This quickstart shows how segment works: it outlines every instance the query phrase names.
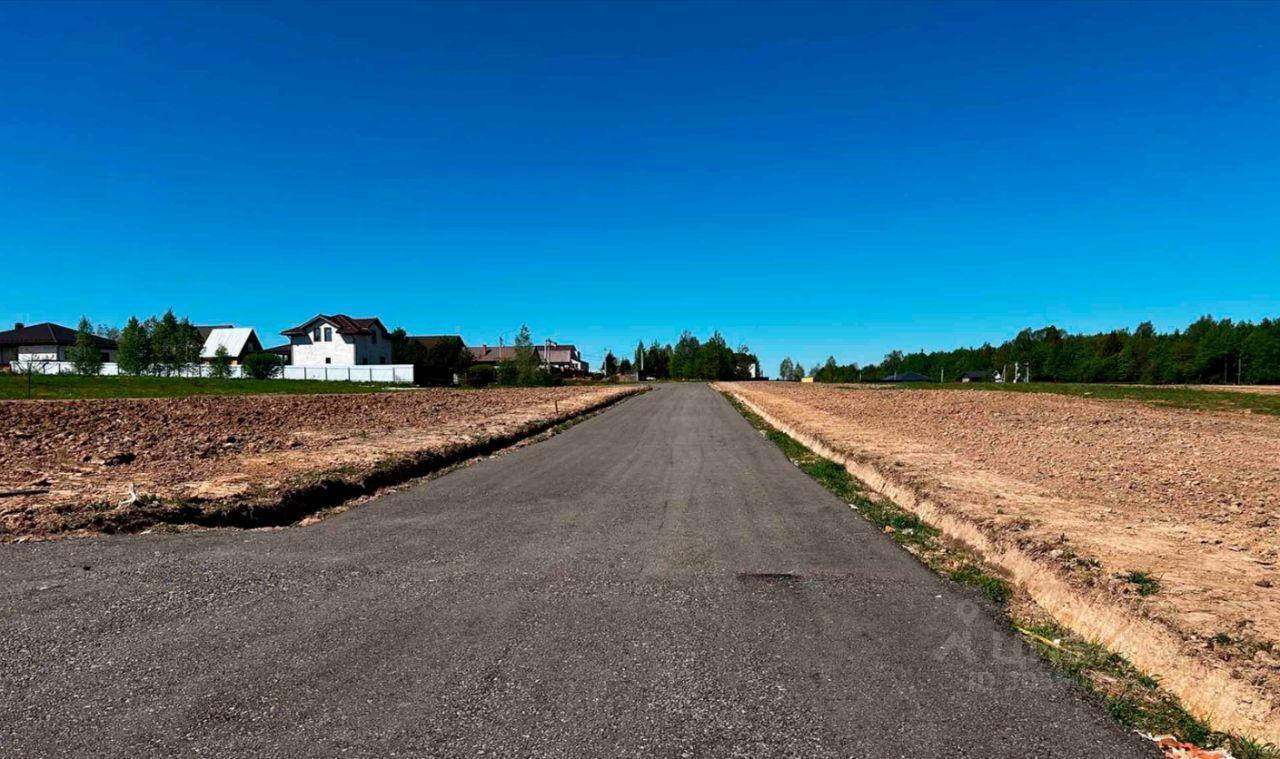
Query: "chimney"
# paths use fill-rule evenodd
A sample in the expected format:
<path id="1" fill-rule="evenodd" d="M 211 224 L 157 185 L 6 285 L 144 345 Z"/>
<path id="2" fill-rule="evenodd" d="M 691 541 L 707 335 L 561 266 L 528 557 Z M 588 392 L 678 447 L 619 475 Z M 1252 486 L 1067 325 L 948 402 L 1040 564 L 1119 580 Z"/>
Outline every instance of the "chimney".
<path id="1" fill-rule="evenodd" d="M 14 328 L 15 330 L 24 328 L 24 326 L 25 326 L 23 322 L 15 322 L 14 324 Z"/>

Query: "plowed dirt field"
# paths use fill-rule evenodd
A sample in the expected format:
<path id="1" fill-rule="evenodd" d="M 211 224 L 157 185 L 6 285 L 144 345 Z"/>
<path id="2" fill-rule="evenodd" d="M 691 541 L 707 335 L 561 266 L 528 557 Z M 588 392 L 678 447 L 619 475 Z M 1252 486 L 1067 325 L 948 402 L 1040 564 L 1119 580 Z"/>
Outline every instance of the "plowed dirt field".
<path id="1" fill-rule="evenodd" d="M 144 529 L 152 522 L 198 521 L 215 510 L 270 507 L 278 496 L 328 476 L 354 481 L 391 461 L 455 452 L 481 442 L 520 434 L 522 430 L 569 418 L 637 388 L 615 387 L 470 390 L 418 390 L 371 394 L 287 396 L 251 395 L 157 399 L 0 402 L 0 541 L 60 534 Z"/>
<path id="2" fill-rule="evenodd" d="M 1079 593 L 1053 601 L 1086 629 L 1105 630 L 1123 648 L 1150 647 L 1152 640 L 1176 641 L 1176 650 L 1121 651 L 1144 663 L 1181 660 L 1162 673 L 1186 703 L 1198 701 L 1218 725 L 1248 725 L 1255 735 L 1280 736 L 1280 446 L 1280 418 L 1249 413 L 1196 411 L 1046 394 L 900 389 L 778 383 L 735 383 L 722 387 L 796 433 L 809 436 L 911 499 L 927 503 L 988 543 L 988 553 L 1017 552 L 1018 561 L 1046 569 Z M 1103 608 L 1111 615 L 1104 623 L 1086 619 Z M 1195 694 L 1197 682 L 1214 693 Z M 1157 627 L 1161 635 L 1137 634 Z"/>

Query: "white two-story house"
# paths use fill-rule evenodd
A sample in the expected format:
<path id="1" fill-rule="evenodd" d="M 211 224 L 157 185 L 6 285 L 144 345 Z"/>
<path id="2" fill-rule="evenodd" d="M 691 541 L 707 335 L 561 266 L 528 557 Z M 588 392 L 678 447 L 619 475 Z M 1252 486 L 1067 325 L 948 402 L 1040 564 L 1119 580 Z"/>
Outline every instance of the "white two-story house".
<path id="1" fill-rule="evenodd" d="M 290 364 L 297 366 L 340 365 L 349 366 L 391 364 L 391 352 L 390 333 L 378 318 L 353 318 L 342 314 L 330 315 L 320 314 L 296 327 L 281 332 L 290 339 Z"/>

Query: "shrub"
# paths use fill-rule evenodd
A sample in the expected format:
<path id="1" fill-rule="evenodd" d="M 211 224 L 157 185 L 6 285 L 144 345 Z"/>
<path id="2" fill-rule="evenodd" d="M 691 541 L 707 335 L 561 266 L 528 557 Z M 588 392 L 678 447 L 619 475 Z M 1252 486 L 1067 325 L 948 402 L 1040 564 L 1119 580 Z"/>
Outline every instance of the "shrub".
<path id="1" fill-rule="evenodd" d="M 466 384 L 471 387 L 485 387 L 493 384 L 496 379 L 496 372 L 493 366 L 481 364 L 471 366 L 466 373 Z"/>
<path id="2" fill-rule="evenodd" d="M 520 372 L 518 365 L 512 361 L 502 361 L 497 365 L 496 374 L 497 383 L 504 386 L 514 386 L 518 384 Z"/>
<path id="3" fill-rule="evenodd" d="M 262 352 L 247 355 L 243 362 L 244 372 L 253 379 L 269 379 L 275 376 L 280 371 L 283 364 L 281 358 L 273 354 Z"/>

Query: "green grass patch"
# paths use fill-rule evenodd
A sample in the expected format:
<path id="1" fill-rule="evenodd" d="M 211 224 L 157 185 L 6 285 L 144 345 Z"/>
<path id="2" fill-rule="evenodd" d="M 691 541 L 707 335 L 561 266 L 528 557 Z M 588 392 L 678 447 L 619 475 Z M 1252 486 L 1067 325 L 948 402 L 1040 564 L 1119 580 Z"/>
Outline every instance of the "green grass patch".
<path id="1" fill-rule="evenodd" d="M 1135 401 L 1157 406 L 1199 410 L 1224 411 L 1245 411 L 1264 414 L 1280 415 L 1280 394 L 1229 391 L 1181 386 L 1142 386 L 1111 384 L 1041 383 L 984 383 L 911 383 L 895 386 L 915 389 L 989 391 L 1017 393 L 1046 393 L 1106 400 L 1120 400 Z"/>
<path id="2" fill-rule="evenodd" d="M 1157 680 L 1139 671 L 1126 659 L 1096 644 L 1088 642 L 1052 622 L 1017 628 L 1038 651 L 1058 670 L 1094 697 L 1122 724 L 1149 734 L 1172 734 L 1181 740 L 1212 749 L 1227 748 L 1236 759 L 1280 759 L 1280 749 L 1235 735 L 1214 731 L 1208 723 L 1197 719 L 1183 708 L 1176 697 L 1160 688 Z"/>
<path id="3" fill-rule="evenodd" d="M 1010 616 L 1009 623 L 1057 670 L 1087 692 L 1122 725 L 1151 734 L 1171 734 L 1184 741 L 1208 748 L 1227 748 L 1236 759 L 1280 759 L 1280 749 L 1239 736 L 1218 732 L 1186 711 L 1175 696 L 1160 688 L 1158 681 L 1135 668 L 1126 658 L 1086 641 L 1054 623 L 1024 623 Z M 818 455 L 788 435 L 778 431 L 728 393 L 722 393 L 731 404 L 800 468 L 882 530 L 891 528 L 888 535 L 933 570 L 961 584 L 978 589 L 1010 615 L 1008 604 L 1015 589 L 970 549 L 945 540 L 941 533 L 912 513 L 884 499 L 874 497 L 838 463 Z M 1159 581 L 1147 572 L 1133 571 L 1122 576 L 1137 587 L 1140 596 L 1159 592 Z M 1239 643 L 1223 634 L 1216 640 L 1222 647 Z"/>
<path id="4" fill-rule="evenodd" d="M 56 375 L 36 375 L 31 378 L 31 399 L 138 398 L 177 397 L 204 395 L 369 393 L 385 391 L 393 387 L 384 384 L 335 381 L 274 379 L 270 380 L 129 376 L 124 377 Z M 28 398 L 28 377 L 20 374 L 0 374 L 0 400 L 15 400 Z"/>
<path id="5" fill-rule="evenodd" d="M 1148 572 L 1144 571 L 1131 571 L 1129 572 L 1120 574 L 1118 577 L 1135 586 L 1139 596 L 1149 596 L 1158 593 L 1160 589 L 1160 581 Z"/>

